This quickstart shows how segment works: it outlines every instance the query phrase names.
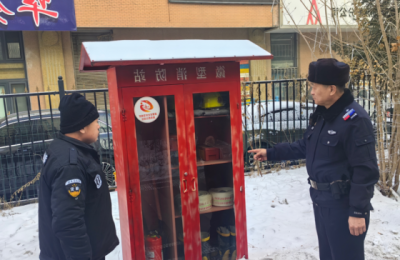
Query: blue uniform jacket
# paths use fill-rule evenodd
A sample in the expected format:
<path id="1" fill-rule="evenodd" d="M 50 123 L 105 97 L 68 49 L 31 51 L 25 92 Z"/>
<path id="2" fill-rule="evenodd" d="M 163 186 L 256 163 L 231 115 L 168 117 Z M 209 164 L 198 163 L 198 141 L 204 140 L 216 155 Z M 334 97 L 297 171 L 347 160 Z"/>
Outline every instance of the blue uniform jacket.
<path id="1" fill-rule="evenodd" d="M 375 141 L 372 124 L 368 114 L 355 100 L 347 88 L 341 98 L 328 109 L 318 106 L 310 119 L 310 123 L 302 139 L 293 143 L 284 143 L 278 144 L 273 148 L 267 150 L 267 160 L 283 160 L 306 159 L 306 166 L 310 179 L 320 183 L 330 183 L 337 180 L 350 180 L 351 185 L 349 194 L 341 195 L 341 199 L 335 199 L 330 191 L 320 191 L 310 188 L 310 194 L 313 202 L 320 206 L 335 208 L 349 208 L 349 216 L 362 217 L 367 215 L 368 211 L 373 209 L 370 201 L 373 196 L 374 186 L 380 177 L 375 149 Z M 351 109 L 355 109 L 355 115 L 347 120 L 342 117 Z"/>
<path id="2" fill-rule="evenodd" d="M 85 260 L 100 259 L 111 252 L 119 243 L 112 215 L 112 208 L 110 195 L 105 175 L 103 172 L 97 152 L 91 146 L 72 138 L 60 134 L 59 138 L 55 139 L 48 148 L 44 157 L 44 164 L 40 180 L 39 207 L 39 228 L 40 260 Z"/>

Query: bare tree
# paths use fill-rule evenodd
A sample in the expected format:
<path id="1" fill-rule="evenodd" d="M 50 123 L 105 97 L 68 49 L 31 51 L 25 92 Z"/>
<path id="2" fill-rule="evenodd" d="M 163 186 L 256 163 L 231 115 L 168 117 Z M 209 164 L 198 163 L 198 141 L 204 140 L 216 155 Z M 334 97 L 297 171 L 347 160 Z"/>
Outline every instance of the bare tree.
<path id="1" fill-rule="evenodd" d="M 367 74 L 371 83 L 363 86 L 374 93 L 373 98 L 368 96 L 369 101 L 374 103 L 376 112 L 374 120 L 376 124 L 377 152 L 381 176 L 378 185 L 383 195 L 389 195 L 399 188 L 400 162 L 400 133 L 397 122 L 400 111 L 399 97 L 400 85 L 400 26 L 398 0 L 347 0 L 355 8 L 352 14 L 356 26 L 352 27 L 351 31 L 343 31 L 343 22 L 337 9 L 336 0 L 321 0 L 325 13 L 326 21 L 321 21 L 315 12 L 311 12 L 315 19 L 319 21 L 319 26 L 314 33 L 302 33 L 292 14 L 289 0 L 280 0 L 287 16 L 304 40 L 314 57 L 318 56 L 315 49 L 310 46 L 318 46 L 327 49 L 332 57 L 338 57 L 350 64 L 354 84 L 358 80 L 364 80 Z M 388 108 L 393 109 L 393 115 L 391 129 L 388 125 L 386 112 Z M 311 0 L 299 0 L 305 8 L 305 12 L 309 11 L 308 7 L 312 5 Z M 328 17 L 329 12 L 332 16 L 330 23 Z M 343 37 L 344 34 L 351 35 L 351 37 Z M 384 102 L 388 97 L 390 102 Z M 388 103 L 394 104 L 389 108 Z"/>

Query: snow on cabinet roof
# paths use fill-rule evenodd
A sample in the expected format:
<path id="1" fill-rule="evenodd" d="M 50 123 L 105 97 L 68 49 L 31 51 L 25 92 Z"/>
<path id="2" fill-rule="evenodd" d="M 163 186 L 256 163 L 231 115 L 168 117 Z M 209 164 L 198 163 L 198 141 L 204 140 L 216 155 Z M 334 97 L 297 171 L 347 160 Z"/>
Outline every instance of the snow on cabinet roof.
<path id="1" fill-rule="evenodd" d="M 271 59 L 274 57 L 270 53 L 248 40 L 162 40 L 158 41 L 142 40 L 125 40 L 121 41 L 97 42 L 83 42 L 82 47 L 80 65 L 80 70 L 104 70 L 111 66 L 137 65 L 154 64 L 209 62 L 252 60 L 260 60 Z"/>

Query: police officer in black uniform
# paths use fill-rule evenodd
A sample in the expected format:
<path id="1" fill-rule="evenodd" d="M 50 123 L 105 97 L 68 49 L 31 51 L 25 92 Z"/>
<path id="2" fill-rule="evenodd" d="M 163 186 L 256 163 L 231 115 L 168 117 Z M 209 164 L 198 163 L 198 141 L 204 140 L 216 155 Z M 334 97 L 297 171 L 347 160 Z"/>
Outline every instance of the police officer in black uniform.
<path id="1" fill-rule="evenodd" d="M 39 205 L 39 224 L 40 260 L 97 260 L 104 259 L 119 243 L 112 215 L 111 200 L 106 180 L 97 153 L 90 144 L 96 141 L 99 133 L 98 114 L 97 109 L 80 94 L 76 93 L 62 97 L 59 108 L 61 116 L 60 137 L 54 140 L 47 150 L 43 158 L 44 165 L 40 182 Z"/>
<path id="2" fill-rule="evenodd" d="M 333 59 L 321 59 L 316 62 L 312 62 L 309 67 L 309 75 L 308 79 L 312 88 L 311 93 L 315 102 L 318 106 L 310 119 L 310 124 L 302 139 L 296 142 L 278 144 L 272 149 L 257 149 L 248 152 L 254 153 L 254 159 L 259 161 L 270 160 L 280 161 L 281 160 L 306 159 L 306 167 L 309 175 L 310 193 L 313 203 L 315 220 L 319 243 L 320 260 L 364 260 L 364 242 L 370 219 L 370 212 L 373 208 L 370 201 L 373 196 L 374 186 L 379 178 L 379 173 L 375 149 L 375 141 L 372 124 L 368 114 L 354 99 L 350 91 L 344 87 L 349 80 L 350 67 L 346 64 Z"/>

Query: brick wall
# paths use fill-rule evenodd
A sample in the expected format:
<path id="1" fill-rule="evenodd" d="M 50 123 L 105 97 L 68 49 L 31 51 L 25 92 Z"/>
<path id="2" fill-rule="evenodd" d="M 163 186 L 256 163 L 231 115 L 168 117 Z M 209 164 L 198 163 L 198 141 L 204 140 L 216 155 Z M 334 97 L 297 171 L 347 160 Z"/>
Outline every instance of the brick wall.
<path id="1" fill-rule="evenodd" d="M 75 4 L 77 23 L 78 28 L 174 28 L 254 28 L 259 27 L 264 28 L 278 26 L 278 16 L 279 8 L 276 4 L 272 9 L 272 5 L 205 5 L 183 4 L 171 4 L 166 0 L 117 0 L 109 1 L 87 0 L 75 0 Z"/>

